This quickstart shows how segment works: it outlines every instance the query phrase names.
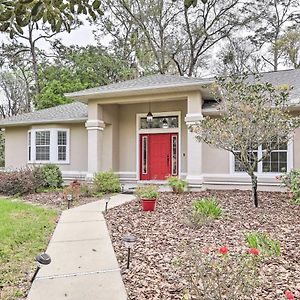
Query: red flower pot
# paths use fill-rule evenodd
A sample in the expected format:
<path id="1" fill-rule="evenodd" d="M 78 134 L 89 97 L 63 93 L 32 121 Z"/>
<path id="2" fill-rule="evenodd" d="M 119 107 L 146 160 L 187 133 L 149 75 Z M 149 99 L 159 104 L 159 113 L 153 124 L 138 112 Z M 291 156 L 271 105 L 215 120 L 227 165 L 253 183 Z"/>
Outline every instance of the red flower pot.
<path id="1" fill-rule="evenodd" d="M 156 199 L 141 199 L 144 212 L 145 211 L 154 211 L 156 204 Z"/>

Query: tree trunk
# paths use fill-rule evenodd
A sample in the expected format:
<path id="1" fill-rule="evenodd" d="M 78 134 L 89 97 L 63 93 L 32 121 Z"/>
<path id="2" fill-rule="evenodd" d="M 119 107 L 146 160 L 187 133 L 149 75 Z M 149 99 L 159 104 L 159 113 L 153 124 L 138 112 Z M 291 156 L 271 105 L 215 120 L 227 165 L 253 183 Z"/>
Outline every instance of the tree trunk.
<path id="1" fill-rule="evenodd" d="M 252 184 L 252 199 L 254 203 L 255 207 L 258 207 L 258 203 L 257 190 L 257 177 L 253 172 L 251 175 L 250 173 Z"/>

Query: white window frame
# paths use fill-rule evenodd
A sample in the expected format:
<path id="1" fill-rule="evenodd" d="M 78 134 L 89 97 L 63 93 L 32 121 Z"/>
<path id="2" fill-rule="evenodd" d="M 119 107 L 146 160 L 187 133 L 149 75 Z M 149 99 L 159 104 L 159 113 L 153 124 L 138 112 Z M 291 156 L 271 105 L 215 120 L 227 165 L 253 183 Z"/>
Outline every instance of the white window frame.
<path id="1" fill-rule="evenodd" d="M 291 171 L 293 168 L 293 162 L 294 160 L 293 155 L 293 151 L 294 145 L 293 140 L 290 140 L 287 144 L 287 172 Z M 240 175 L 247 175 L 247 173 L 245 172 L 241 172 L 235 171 L 235 157 L 232 152 L 231 154 L 230 152 L 230 172 L 231 174 Z M 263 172 L 263 163 L 261 160 L 258 164 L 256 174 L 271 175 L 271 176 L 278 175 L 285 173 L 286 172 Z M 262 146 L 259 146 L 258 149 L 257 154 L 258 152 L 258 157 L 262 157 Z"/>
<path id="2" fill-rule="evenodd" d="M 27 137 L 27 141 L 29 138 L 29 132 L 31 136 L 31 160 L 29 160 L 29 141 L 28 140 L 27 146 L 27 157 L 28 163 L 35 164 L 48 164 L 46 163 L 58 164 L 62 165 L 63 164 L 69 164 L 70 162 L 70 129 L 64 128 L 36 128 L 28 131 Z M 44 131 L 49 131 L 50 133 L 50 159 L 48 160 L 36 160 L 36 145 L 35 140 L 36 136 L 36 132 L 41 132 Z M 65 131 L 67 136 L 66 155 L 66 160 L 62 161 L 63 160 L 58 160 L 58 131 Z"/>

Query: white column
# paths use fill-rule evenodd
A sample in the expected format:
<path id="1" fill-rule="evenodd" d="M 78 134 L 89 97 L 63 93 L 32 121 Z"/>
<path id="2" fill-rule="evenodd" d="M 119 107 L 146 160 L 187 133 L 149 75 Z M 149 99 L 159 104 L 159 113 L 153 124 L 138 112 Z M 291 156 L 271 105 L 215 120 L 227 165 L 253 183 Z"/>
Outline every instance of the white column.
<path id="1" fill-rule="evenodd" d="M 105 123 L 99 118 L 102 118 L 102 109 L 100 106 L 93 103 L 94 104 L 89 104 L 89 118 L 85 125 L 88 132 L 88 173 L 87 177 L 88 179 L 92 178 L 95 173 L 102 171 L 102 167 L 103 163 L 102 161 L 103 145 L 103 131 L 105 127 Z"/>
<path id="2" fill-rule="evenodd" d="M 195 134 L 188 129 L 187 138 L 187 175 L 186 179 L 190 188 L 200 188 L 203 182 L 202 161 L 202 144 L 196 140 Z M 188 96 L 187 103 L 187 114 L 185 118 L 185 122 L 188 127 L 198 122 L 203 118 L 202 111 L 202 97 L 200 92 L 196 92 L 198 93 L 193 93 Z"/>

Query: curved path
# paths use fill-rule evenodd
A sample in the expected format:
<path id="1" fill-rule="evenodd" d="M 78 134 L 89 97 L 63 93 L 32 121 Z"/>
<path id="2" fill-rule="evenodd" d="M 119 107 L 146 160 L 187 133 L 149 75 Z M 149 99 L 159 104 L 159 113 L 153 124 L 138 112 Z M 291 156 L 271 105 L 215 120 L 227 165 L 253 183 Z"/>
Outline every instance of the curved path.
<path id="1" fill-rule="evenodd" d="M 39 272 L 31 288 L 27 300 L 96 300 L 126 300 L 127 296 L 125 288 L 121 277 L 120 270 L 111 242 L 109 234 L 103 214 L 105 207 L 105 200 L 95 202 L 67 210 L 63 212 L 46 251 L 51 257 L 52 261 L 50 265 L 43 267 Z M 108 208 L 114 207 L 134 199 L 135 197 L 131 195 L 123 195 L 119 194 L 111 197 Z"/>

